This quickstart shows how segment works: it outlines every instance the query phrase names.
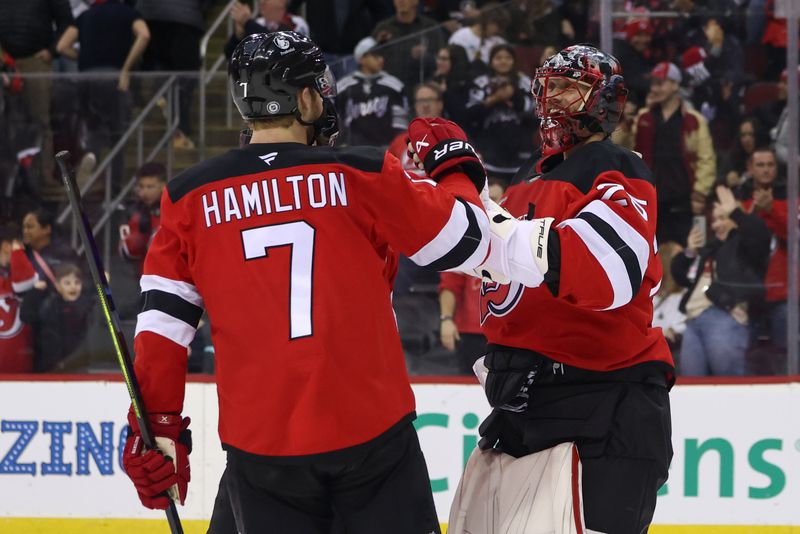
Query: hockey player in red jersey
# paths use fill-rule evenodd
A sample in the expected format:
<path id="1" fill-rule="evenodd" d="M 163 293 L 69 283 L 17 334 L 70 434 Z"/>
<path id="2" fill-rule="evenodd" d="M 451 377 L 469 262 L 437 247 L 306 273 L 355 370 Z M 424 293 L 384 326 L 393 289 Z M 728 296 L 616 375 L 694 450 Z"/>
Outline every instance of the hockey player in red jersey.
<path id="1" fill-rule="evenodd" d="M 219 406 L 219 434 L 228 459 L 223 482 L 239 533 L 329 533 L 334 515 L 349 533 L 385 532 L 398 534 L 439 532 L 426 466 L 412 422 L 415 408 L 391 305 L 391 290 L 385 271 L 391 248 L 433 269 L 475 269 L 488 253 L 488 221 L 478 194 L 485 184 L 485 171 L 460 128 L 442 119 L 418 119 L 409 126 L 409 137 L 425 164 L 427 179 L 406 173 L 397 158 L 376 149 L 311 146 L 336 132 L 336 119 L 329 97 L 336 88 L 317 45 L 294 32 L 249 35 L 238 45 L 229 65 L 229 88 L 237 109 L 254 130 L 249 144 L 191 168 L 169 182 L 161 202 L 161 225 L 146 256 L 142 281 L 143 307 L 137 321 L 135 370 L 161 451 L 142 451 L 135 417 L 129 416 L 131 431 L 122 458 L 145 506 L 165 508 L 167 491 L 182 503 L 189 480 L 189 419 L 182 416 L 188 345 L 204 311 L 208 314 L 215 351 Z"/>
<path id="2" fill-rule="evenodd" d="M 487 205 L 491 223 L 491 250 L 487 262 L 477 270 L 486 278 L 482 290 L 482 326 L 489 343 L 484 361 L 486 395 L 494 410 L 480 428 L 482 449 L 497 449 L 518 458 L 574 441 L 582 464 L 582 474 L 574 482 L 583 498 L 574 508 L 583 507 L 587 532 L 638 534 L 647 530 L 655 508 L 657 491 L 665 481 L 672 454 L 668 390 L 673 382 L 673 359 L 660 330 L 652 327 L 652 297 L 658 290 L 662 273 L 656 254 L 656 194 L 650 171 L 636 154 L 611 143 L 609 136 L 617 125 L 627 94 L 617 59 L 590 46 L 574 45 L 556 53 L 537 70 L 532 88 L 541 124 L 543 158 L 538 162 L 535 174 L 509 189 L 499 205 Z"/>

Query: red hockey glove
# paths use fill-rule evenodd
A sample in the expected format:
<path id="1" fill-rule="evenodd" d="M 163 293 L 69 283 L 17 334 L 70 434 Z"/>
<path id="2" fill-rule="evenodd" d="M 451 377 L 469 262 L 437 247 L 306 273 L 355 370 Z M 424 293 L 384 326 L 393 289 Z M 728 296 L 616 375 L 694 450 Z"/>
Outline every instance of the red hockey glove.
<path id="1" fill-rule="evenodd" d="M 408 127 L 408 157 L 431 178 L 437 182 L 452 172 L 461 172 L 469 177 L 479 192 L 483 189 L 486 179 L 486 172 L 474 149 L 468 141 L 465 132 L 456 124 L 446 119 L 440 118 L 415 118 Z"/>
<path id="2" fill-rule="evenodd" d="M 133 482 L 143 506 L 153 509 L 164 509 L 168 507 L 170 498 L 177 502 L 184 503 L 190 478 L 190 468 L 188 456 L 191 451 L 191 431 L 187 429 L 191 419 L 171 414 L 149 414 L 149 420 L 158 450 L 145 450 L 136 418 L 131 409 L 128 415 L 130 429 L 123 452 L 123 462 L 126 472 Z"/>
<path id="3" fill-rule="evenodd" d="M 702 47 L 696 46 L 688 49 L 682 54 L 682 64 L 684 69 L 691 78 L 693 85 L 699 85 L 710 78 L 710 74 L 703 62 L 707 57 L 706 51 Z"/>

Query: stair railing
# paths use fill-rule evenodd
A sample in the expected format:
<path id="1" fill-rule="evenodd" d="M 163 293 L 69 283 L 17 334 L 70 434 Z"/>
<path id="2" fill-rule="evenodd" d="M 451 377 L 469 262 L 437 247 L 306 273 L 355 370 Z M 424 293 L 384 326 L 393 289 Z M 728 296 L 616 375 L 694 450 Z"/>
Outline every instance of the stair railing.
<path id="1" fill-rule="evenodd" d="M 208 52 L 208 45 L 211 38 L 222 24 L 227 21 L 227 37 L 233 36 L 233 22 L 229 14 L 233 6 L 238 0 L 230 0 L 209 27 L 201 40 L 199 51 L 201 63 L 199 85 L 199 122 L 198 155 L 199 161 L 204 161 L 206 153 L 206 103 L 207 87 L 225 61 L 224 51 L 218 56 L 210 67 L 205 66 Z M 232 127 L 231 99 L 227 98 L 226 103 L 226 123 L 227 127 Z"/>
<path id="2" fill-rule="evenodd" d="M 113 147 L 105 156 L 84 184 L 80 186 L 81 195 L 85 196 L 99 179 L 104 178 L 104 193 L 101 216 L 93 227 L 93 234 L 103 230 L 103 258 L 105 265 L 109 265 L 111 252 L 111 228 L 108 223 L 112 215 L 125 200 L 128 194 L 136 184 L 137 176 L 132 176 L 116 196 L 112 199 L 112 164 L 115 158 L 121 154 L 132 137 L 136 136 L 137 149 L 136 168 L 140 167 L 145 161 L 151 161 L 161 150 L 166 149 L 166 165 L 168 176 L 171 175 L 173 155 L 172 139 L 179 127 L 179 90 L 178 77 L 171 74 L 140 112 Z M 146 118 L 162 98 L 166 101 L 165 115 L 167 124 L 163 134 L 152 150 L 144 158 L 144 123 Z M 75 221 L 73 216 L 71 222 L 71 245 L 81 255 L 84 249 L 79 243 Z M 58 216 L 55 221 L 63 225 L 73 210 L 68 205 Z"/>

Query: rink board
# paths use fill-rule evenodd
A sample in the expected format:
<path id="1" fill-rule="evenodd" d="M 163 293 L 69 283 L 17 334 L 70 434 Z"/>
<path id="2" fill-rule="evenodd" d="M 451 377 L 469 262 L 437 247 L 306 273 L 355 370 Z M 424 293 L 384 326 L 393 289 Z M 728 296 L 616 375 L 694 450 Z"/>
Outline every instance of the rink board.
<path id="1" fill-rule="evenodd" d="M 77 381 L 0 381 L 0 533 L 167 532 L 163 513 L 143 509 L 120 465 L 128 400 L 125 385 L 118 381 L 91 381 L 84 377 Z M 653 532 L 737 532 L 800 533 L 800 395 L 798 383 L 769 384 L 678 385 L 672 391 L 674 457 L 668 483 L 661 491 Z M 481 389 L 473 384 L 414 384 L 419 416 L 416 423 L 429 467 L 432 487 L 441 522 L 445 522 L 463 464 L 477 441 L 477 424 L 489 412 Z M 225 459 L 216 433 L 217 411 L 215 385 L 195 381 L 187 385 L 185 413 L 191 416 L 195 447 L 192 456 L 192 477 L 186 506 L 179 509 L 190 533 L 205 531 Z"/>

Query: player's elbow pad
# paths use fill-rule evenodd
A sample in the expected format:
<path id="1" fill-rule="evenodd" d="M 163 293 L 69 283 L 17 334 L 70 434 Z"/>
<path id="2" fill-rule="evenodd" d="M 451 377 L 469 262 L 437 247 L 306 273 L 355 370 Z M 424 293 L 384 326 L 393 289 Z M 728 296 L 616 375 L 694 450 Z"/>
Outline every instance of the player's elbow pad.
<path id="1" fill-rule="evenodd" d="M 543 281 L 549 267 L 548 254 L 548 245 L 553 218 L 549 217 L 529 220 L 518 220 L 493 201 L 487 207 L 490 223 L 490 251 L 484 263 L 476 270 L 479 275 L 491 281 L 502 283 L 518 282 L 528 287 L 538 287 Z"/>

